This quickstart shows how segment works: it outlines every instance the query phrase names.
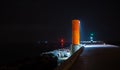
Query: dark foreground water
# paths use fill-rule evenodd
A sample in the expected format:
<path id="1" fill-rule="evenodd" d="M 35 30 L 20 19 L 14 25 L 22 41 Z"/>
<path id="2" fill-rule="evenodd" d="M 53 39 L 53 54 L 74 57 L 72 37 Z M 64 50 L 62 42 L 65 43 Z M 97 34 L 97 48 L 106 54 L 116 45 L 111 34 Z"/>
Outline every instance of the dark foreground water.
<path id="1" fill-rule="evenodd" d="M 88 48 L 85 48 L 83 52 L 79 57 L 75 63 L 71 68 L 70 70 L 120 70 L 120 48 L 116 48 L 106 47 L 105 48 L 101 47 L 95 47 L 91 48 L 87 47 Z"/>
<path id="2" fill-rule="evenodd" d="M 41 53 L 51 51 L 59 48 L 63 48 L 57 43 L 38 43 L 40 44 L 32 43 L 3 43 L 5 44 L 0 44 L 0 70 L 24 70 L 22 69 L 29 70 L 53 70 L 57 65 L 57 58 L 55 57 L 51 54 L 43 56 L 40 56 Z M 69 46 L 67 45 L 69 44 L 65 45 L 65 46 Z"/>

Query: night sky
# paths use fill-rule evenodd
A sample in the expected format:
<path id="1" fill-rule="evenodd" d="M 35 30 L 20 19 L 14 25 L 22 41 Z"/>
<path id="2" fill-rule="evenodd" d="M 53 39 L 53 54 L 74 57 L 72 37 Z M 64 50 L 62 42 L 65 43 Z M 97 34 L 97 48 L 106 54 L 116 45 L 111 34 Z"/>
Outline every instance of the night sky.
<path id="1" fill-rule="evenodd" d="M 120 31 L 119 33 L 120 26 L 119 28 L 120 22 L 120 10 L 119 12 L 120 7 L 120 3 L 114 0 L 113 1 L 99 0 L 84 0 L 74 1 L 76 0 L 69 1 L 65 1 L 49 0 L 42 2 L 44 1 L 38 0 L 17 0 L 19 1 L 13 0 L 4 0 L 1 7 L 2 12 L 1 15 L 2 18 L 0 26 L 0 41 L 3 42 L 32 42 L 40 40 L 57 41 L 61 38 L 63 38 L 67 41 L 71 42 L 71 23 L 72 19 L 80 19 L 81 23 L 81 40 L 89 40 L 89 35 L 92 31 L 93 34 L 94 32 L 95 40 L 112 41 L 120 41 Z"/>

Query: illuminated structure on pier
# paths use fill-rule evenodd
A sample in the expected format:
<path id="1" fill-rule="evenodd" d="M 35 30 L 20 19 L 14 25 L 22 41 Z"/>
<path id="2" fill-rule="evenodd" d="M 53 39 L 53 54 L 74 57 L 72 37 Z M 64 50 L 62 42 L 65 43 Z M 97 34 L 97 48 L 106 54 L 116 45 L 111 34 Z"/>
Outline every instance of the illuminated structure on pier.
<path id="1" fill-rule="evenodd" d="M 81 42 L 79 41 L 80 39 L 80 21 L 78 20 L 72 20 L 72 44 L 77 45 Z"/>
<path id="2" fill-rule="evenodd" d="M 73 20 L 72 21 L 72 41 L 71 52 L 72 54 L 77 51 L 80 47 L 80 20 L 75 19 Z"/>

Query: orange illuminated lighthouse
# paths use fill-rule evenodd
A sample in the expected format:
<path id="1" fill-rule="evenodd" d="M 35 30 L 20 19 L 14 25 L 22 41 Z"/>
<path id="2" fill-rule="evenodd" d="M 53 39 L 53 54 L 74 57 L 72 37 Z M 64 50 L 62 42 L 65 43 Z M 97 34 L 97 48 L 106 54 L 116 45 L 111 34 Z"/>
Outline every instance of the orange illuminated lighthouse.
<path id="1" fill-rule="evenodd" d="M 80 20 L 75 20 L 77 19 L 73 20 L 72 21 L 72 44 L 76 45 L 80 44 L 80 40 L 79 42 L 80 38 Z"/>
<path id="2" fill-rule="evenodd" d="M 76 19 L 75 19 L 73 20 L 72 21 L 72 41 L 71 52 L 72 54 L 77 51 L 80 47 L 80 20 Z"/>

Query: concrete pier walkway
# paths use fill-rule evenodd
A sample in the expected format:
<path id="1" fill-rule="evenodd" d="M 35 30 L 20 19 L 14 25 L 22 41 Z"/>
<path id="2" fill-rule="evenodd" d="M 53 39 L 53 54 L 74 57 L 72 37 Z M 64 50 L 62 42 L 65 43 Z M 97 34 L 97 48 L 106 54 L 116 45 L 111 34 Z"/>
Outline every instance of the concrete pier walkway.
<path id="1" fill-rule="evenodd" d="M 70 69 L 71 70 L 120 70 L 120 48 L 118 47 L 85 47 L 83 52 L 82 53 L 76 61 L 72 66 Z"/>

